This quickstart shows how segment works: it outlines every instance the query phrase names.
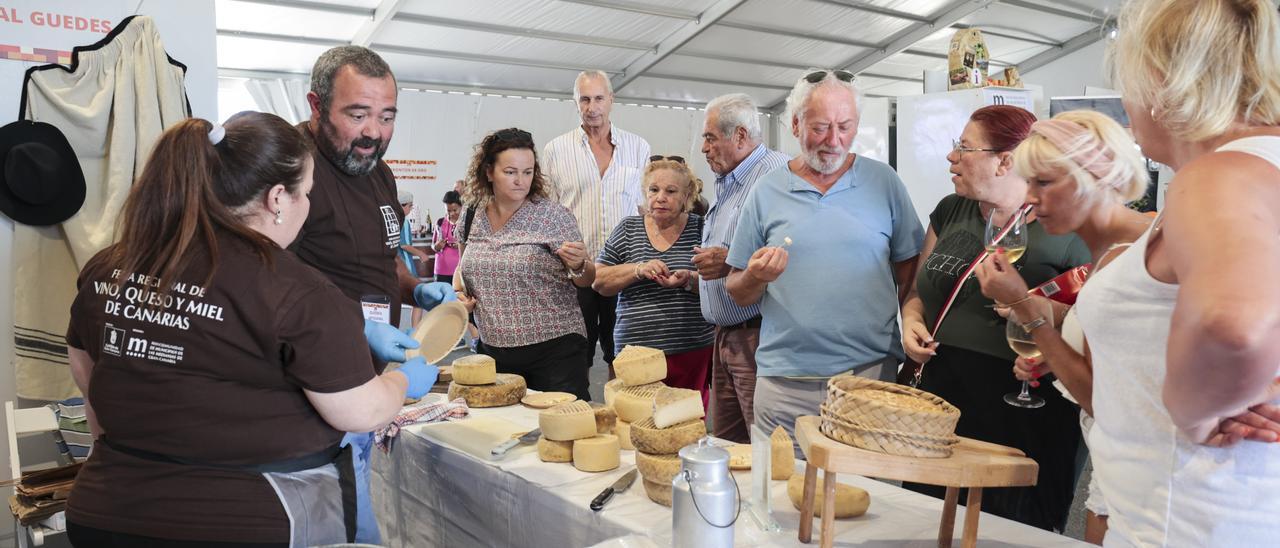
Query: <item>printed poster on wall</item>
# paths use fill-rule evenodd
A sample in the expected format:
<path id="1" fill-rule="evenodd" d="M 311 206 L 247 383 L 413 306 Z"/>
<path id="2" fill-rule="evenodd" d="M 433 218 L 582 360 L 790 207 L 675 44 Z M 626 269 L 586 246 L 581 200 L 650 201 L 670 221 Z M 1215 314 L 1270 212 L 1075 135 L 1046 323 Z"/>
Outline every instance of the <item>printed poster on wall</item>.
<path id="1" fill-rule="evenodd" d="M 53 63 L 70 65 L 72 48 L 97 43 L 128 15 L 127 0 L 95 0 L 91 2 L 79 0 L 0 0 L 0 123 L 6 123 L 17 119 L 23 74 L 30 67 Z"/>

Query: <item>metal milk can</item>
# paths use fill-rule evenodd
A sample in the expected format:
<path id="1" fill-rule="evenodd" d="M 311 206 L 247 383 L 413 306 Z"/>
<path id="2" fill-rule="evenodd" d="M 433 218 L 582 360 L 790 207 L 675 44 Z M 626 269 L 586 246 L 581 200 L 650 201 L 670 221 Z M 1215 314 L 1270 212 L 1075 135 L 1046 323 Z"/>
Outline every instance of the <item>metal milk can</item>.
<path id="1" fill-rule="evenodd" d="M 678 548 L 733 547 L 734 532 L 733 527 L 740 509 L 740 496 L 736 482 L 730 474 L 728 465 L 729 455 L 727 450 L 709 444 L 705 437 L 697 443 L 683 447 L 678 454 L 682 463 L 682 471 L 672 480 L 673 524 L 673 547 Z"/>

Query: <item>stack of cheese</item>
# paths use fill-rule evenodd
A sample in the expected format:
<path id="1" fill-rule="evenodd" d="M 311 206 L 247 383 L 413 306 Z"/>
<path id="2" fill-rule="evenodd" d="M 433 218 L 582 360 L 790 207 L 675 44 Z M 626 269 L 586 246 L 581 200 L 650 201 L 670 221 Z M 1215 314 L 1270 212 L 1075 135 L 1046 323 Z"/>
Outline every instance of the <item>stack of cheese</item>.
<path id="1" fill-rule="evenodd" d="M 693 443 L 706 435 L 702 398 L 698 391 L 667 387 L 658 388 L 653 403 L 651 416 L 632 424 L 630 428 L 631 443 L 636 449 L 636 463 L 640 474 L 644 479 L 645 491 L 651 500 L 667 506 L 671 505 L 672 480 L 681 470 L 681 462 L 677 452 L 683 447 Z"/>
<path id="2" fill-rule="evenodd" d="M 589 403 L 577 401 L 558 405 L 539 413 L 539 424 L 542 434 L 537 443 L 537 450 L 540 460 L 547 462 L 572 462 L 576 469 L 588 472 L 601 472 L 617 468 L 620 463 L 620 449 L 618 437 L 612 434 L 598 432 L 598 420 L 601 415 Z"/>
<path id="3" fill-rule="evenodd" d="M 526 382 L 520 375 L 510 374 L 497 374 L 495 360 L 487 355 L 478 354 L 460 358 L 453 362 L 453 378 L 449 385 L 448 394 L 449 399 L 463 398 L 470 407 L 497 407 L 517 404 L 526 394 Z"/>
<path id="4" fill-rule="evenodd" d="M 617 419 L 615 428 L 623 449 L 634 449 L 629 435 L 631 424 L 643 420 L 653 415 L 653 402 L 659 388 L 666 387 L 661 382 L 667 375 L 665 354 L 660 350 L 637 346 L 626 346 L 618 353 L 613 364 L 617 378 L 607 383 L 604 388 L 605 403 L 616 411 Z"/>

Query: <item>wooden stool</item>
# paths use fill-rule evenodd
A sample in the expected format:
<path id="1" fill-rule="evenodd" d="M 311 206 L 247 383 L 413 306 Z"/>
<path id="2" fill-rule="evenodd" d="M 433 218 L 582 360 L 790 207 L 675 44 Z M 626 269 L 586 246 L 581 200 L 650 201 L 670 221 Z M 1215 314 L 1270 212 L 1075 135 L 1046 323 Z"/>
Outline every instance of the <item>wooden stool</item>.
<path id="1" fill-rule="evenodd" d="M 796 438 L 807 462 L 805 472 L 804 495 L 800 511 L 799 541 L 809 543 L 811 539 L 817 469 L 824 470 L 824 506 L 822 510 L 821 547 L 830 548 L 833 542 L 836 473 L 850 473 L 870 477 L 937 485 L 947 487 L 938 538 L 938 547 L 951 547 L 959 488 L 969 488 L 961 547 L 971 548 L 976 545 L 983 487 L 1007 487 L 1036 485 L 1039 465 L 1016 449 L 962 437 L 948 458 L 924 458 L 899 456 L 865 450 L 830 439 L 820 431 L 821 418 L 817 416 L 798 417 L 795 426 Z"/>

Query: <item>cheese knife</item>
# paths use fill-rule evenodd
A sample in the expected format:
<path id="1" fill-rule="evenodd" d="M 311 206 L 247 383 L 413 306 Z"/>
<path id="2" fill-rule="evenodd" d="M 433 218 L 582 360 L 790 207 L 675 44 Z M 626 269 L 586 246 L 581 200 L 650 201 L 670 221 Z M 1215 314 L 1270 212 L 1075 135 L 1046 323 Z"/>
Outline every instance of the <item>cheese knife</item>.
<path id="1" fill-rule="evenodd" d="M 491 458 L 499 458 L 505 455 L 511 449 L 519 445 L 532 444 L 536 443 L 541 434 L 540 427 L 535 429 L 519 437 L 504 442 L 494 447 L 491 451 Z"/>
<path id="2" fill-rule="evenodd" d="M 624 491 L 630 487 L 637 477 L 637 469 L 633 469 L 621 477 L 609 487 L 605 488 L 597 497 L 591 501 L 590 508 L 594 511 L 600 511 L 609 500 L 617 493 Z"/>

